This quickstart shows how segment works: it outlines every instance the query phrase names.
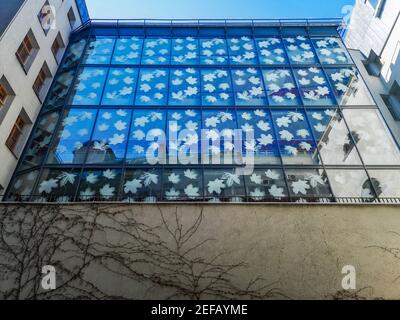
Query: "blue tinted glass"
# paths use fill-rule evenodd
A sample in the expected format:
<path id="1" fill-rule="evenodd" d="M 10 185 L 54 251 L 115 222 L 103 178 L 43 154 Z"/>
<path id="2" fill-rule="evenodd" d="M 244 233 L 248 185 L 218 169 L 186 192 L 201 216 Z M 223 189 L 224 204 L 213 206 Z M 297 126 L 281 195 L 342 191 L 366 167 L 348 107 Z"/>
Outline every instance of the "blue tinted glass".
<path id="1" fill-rule="evenodd" d="M 212 202 L 219 202 L 224 201 L 239 202 L 243 201 L 243 197 L 245 196 L 245 191 L 243 177 L 237 174 L 235 169 L 228 168 L 224 169 L 206 169 L 204 172 L 204 186 L 206 199 Z"/>
<path id="2" fill-rule="evenodd" d="M 327 175 L 323 169 L 308 169 L 304 170 L 300 169 L 296 169 L 294 170 L 286 170 L 287 179 L 289 187 L 290 192 L 293 197 L 303 199 L 314 198 L 314 200 L 318 200 L 320 198 L 329 197 L 332 195 L 329 187 Z"/>
<path id="3" fill-rule="evenodd" d="M 187 109 L 172 109 L 168 111 L 167 136 L 167 142 L 168 162 L 171 164 L 180 164 L 184 165 L 191 164 L 199 164 L 199 156 L 201 133 L 201 113 L 199 110 Z"/>
<path id="4" fill-rule="evenodd" d="M 345 64 L 352 63 L 349 56 L 340 38 L 330 37 L 322 37 L 320 38 L 312 38 L 312 41 L 316 49 L 317 54 L 321 63 L 324 64 Z"/>
<path id="5" fill-rule="evenodd" d="M 317 141 L 322 159 L 326 165 L 362 165 L 361 161 L 359 157 L 358 152 L 345 123 L 338 109 L 317 109 L 309 110 L 307 114 L 314 136 Z"/>
<path id="6" fill-rule="evenodd" d="M 256 40 L 257 46 L 258 47 L 260 63 L 267 65 L 273 64 L 271 65 L 287 64 L 289 63 L 281 39 L 277 37 L 273 37 L 269 38 L 261 38 Z"/>
<path id="7" fill-rule="evenodd" d="M 264 89 L 263 88 L 262 77 L 261 73 L 259 69 L 251 68 L 245 69 L 233 69 L 232 72 L 233 83 L 235 91 L 236 104 L 240 106 L 250 105 L 251 106 L 261 106 L 266 104 Z"/>
<path id="8" fill-rule="evenodd" d="M 35 201 L 56 202 L 69 202 L 74 200 L 75 193 L 78 186 L 80 173 L 81 170 L 77 169 L 56 170 L 46 169 L 42 172 L 42 174 L 34 194 L 36 196 Z"/>
<path id="9" fill-rule="evenodd" d="M 288 192 L 283 171 L 279 169 L 274 169 L 255 169 L 252 175 L 245 176 L 245 183 L 248 197 L 250 201 L 286 201 L 288 197 Z"/>
<path id="10" fill-rule="evenodd" d="M 89 44 L 84 57 L 83 63 L 88 64 L 109 64 L 111 59 L 115 42 L 115 38 L 102 37 L 98 37 L 90 40 Z"/>
<path id="11" fill-rule="evenodd" d="M 284 41 L 291 64 L 314 64 L 318 62 L 315 54 L 312 47 L 311 41 L 307 37 L 303 36 L 299 36 L 295 37 L 290 37 L 284 38 Z"/>
<path id="12" fill-rule="evenodd" d="M 187 169 L 176 168 L 172 169 L 168 169 L 164 170 L 163 187 L 164 193 L 163 198 L 168 201 L 191 200 L 203 200 L 202 173 L 202 171 L 197 169 Z"/>
<path id="13" fill-rule="evenodd" d="M 150 39 L 145 39 L 142 57 L 142 64 L 149 65 L 155 65 L 170 64 L 170 40 L 165 38 L 158 38 Z"/>
<path id="14" fill-rule="evenodd" d="M 255 109 L 246 109 L 244 110 L 239 110 L 237 115 L 239 128 L 245 132 L 250 130 L 254 130 L 254 140 L 250 141 L 244 141 L 243 148 L 243 154 L 251 152 L 254 156 L 255 164 L 280 164 L 280 156 L 276 137 L 273 128 L 273 123 L 269 112 L 261 109 L 253 110 Z"/>
<path id="15" fill-rule="evenodd" d="M 72 44 L 71 43 L 67 50 L 65 54 L 61 68 L 66 68 L 75 67 L 78 63 L 81 57 L 83 52 L 86 45 L 86 39 L 82 39 Z"/>
<path id="16" fill-rule="evenodd" d="M 87 163 L 95 164 L 108 163 L 118 163 L 122 162 L 125 156 L 125 150 L 128 137 L 129 126 L 131 119 L 131 111 L 124 109 L 118 110 L 101 110 L 99 113 L 92 139 L 88 148 L 89 152 Z"/>
<path id="17" fill-rule="evenodd" d="M 169 69 L 152 69 L 140 69 L 139 82 L 138 87 L 136 95 L 136 100 L 135 104 L 144 106 L 149 105 L 166 105 L 167 101 L 168 93 L 168 83 Z"/>
<path id="18" fill-rule="evenodd" d="M 190 68 L 185 69 L 171 69 L 170 78 L 170 82 L 169 86 L 170 88 L 169 105 L 175 106 L 196 105 L 200 105 L 200 75 L 198 69 Z"/>
<path id="19" fill-rule="evenodd" d="M 165 111 L 159 110 L 134 110 L 133 114 L 127 154 L 127 162 L 131 164 L 150 164 L 163 163 L 159 160 L 165 156 L 166 150 L 165 132 L 166 120 Z M 155 163 L 149 163 L 149 160 Z"/>
<path id="20" fill-rule="evenodd" d="M 228 52 L 226 40 L 222 38 L 216 38 L 212 39 L 200 39 L 201 55 L 201 64 L 206 65 L 223 65 L 228 64 Z"/>
<path id="21" fill-rule="evenodd" d="M 329 84 L 321 68 L 311 67 L 310 68 L 298 69 L 294 69 L 294 74 L 298 83 L 303 100 L 305 105 L 334 105 L 335 103 L 333 96 L 329 87 Z"/>
<path id="22" fill-rule="evenodd" d="M 300 105 L 302 104 L 297 86 L 291 71 L 290 69 L 264 69 L 263 72 L 265 85 L 267 90 L 268 101 L 271 106 L 281 106 Z"/>
<path id="23" fill-rule="evenodd" d="M 87 151 L 90 147 L 90 138 L 96 115 L 96 110 L 86 110 L 73 109 L 65 111 L 60 128 L 59 129 L 53 142 L 47 162 L 53 164 L 80 164 L 84 163 Z"/>
<path id="24" fill-rule="evenodd" d="M 30 143 L 28 144 L 24 154 L 23 161 L 19 170 L 27 169 L 41 164 L 42 163 L 47 152 L 59 118 L 60 116 L 59 112 L 53 112 L 38 118 L 37 122 L 38 124 L 36 128 L 32 134 Z"/>
<path id="25" fill-rule="evenodd" d="M 201 154 L 203 163 L 212 163 L 215 158 L 216 164 L 232 164 L 235 158 L 241 161 L 241 150 L 234 147 L 235 138 L 235 134 L 234 130 L 237 129 L 236 115 L 234 110 L 226 109 L 213 109 L 211 110 L 203 110 L 202 117 L 203 121 L 202 128 L 204 129 L 202 133 L 202 145 Z"/>
<path id="26" fill-rule="evenodd" d="M 121 170 L 117 169 L 108 169 L 104 169 L 84 170 L 80 184 L 78 192 L 78 197 L 80 201 L 106 200 L 110 201 L 117 200 L 121 179 Z"/>
<path id="27" fill-rule="evenodd" d="M 115 47 L 114 53 L 111 64 L 140 64 L 141 59 L 141 55 L 143 43 L 143 39 L 136 37 L 132 37 L 130 38 L 121 38 L 117 40 Z"/>
<path id="28" fill-rule="evenodd" d="M 257 52 L 255 46 L 253 39 L 246 36 L 239 38 L 234 38 L 228 39 L 228 44 L 230 59 L 231 64 L 236 65 L 241 65 L 258 64 Z"/>
<path id="29" fill-rule="evenodd" d="M 98 105 L 100 102 L 101 96 L 107 73 L 107 68 L 99 68 L 85 67 L 79 70 L 79 74 L 71 94 L 69 98 L 69 104 L 76 105 Z"/>
<path id="30" fill-rule="evenodd" d="M 188 37 L 186 38 L 177 38 L 172 40 L 172 55 L 171 64 L 176 65 L 191 65 L 199 63 L 199 44 L 198 40 L 192 37 Z"/>
<path id="31" fill-rule="evenodd" d="M 125 202 L 134 202 L 138 201 L 145 202 L 155 202 L 161 199 L 161 189 L 162 175 L 161 170 L 153 169 L 138 169 L 134 170 L 126 170 L 123 183 L 122 189 L 123 195 L 122 200 Z"/>
<path id="32" fill-rule="evenodd" d="M 52 87 L 49 92 L 47 100 L 45 104 L 45 109 L 49 110 L 54 108 L 63 107 L 73 81 L 76 70 L 71 70 L 69 71 L 59 73 L 55 79 Z"/>
<path id="33" fill-rule="evenodd" d="M 228 69 L 202 69 L 202 106 L 225 106 L 234 105 L 233 91 L 230 73 Z"/>
<path id="34" fill-rule="evenodd" d="M 137 79 L 138 73 L 138 69 L 128 68 L 110 68 L 108 75 L 108 78 L 106 83 L 102 101 L 102 105 L 133 105 Z"/>
<path id="35" fill-rule="evenodd" d="M 276 111 L 272 111 L 274 122 L 279 141 L 279 145 L 282 157 L 282 161 L 286 164 L 299 164 L 303 165 L 310 164 L 319 164 L 320 162 L 316 148 L 316 144 L 313 139 L 311 130 L 307 122 L 307 119 L 303 111 L 297 110 L 278 110 Z"/>
<path id="36" fill-rule="evenodd" d="M 10 192 L 9 190 L 7 197 L 6 195 L 6 200 L 11 201 L 29 201 L 35 185 L 37 178 L 39 174 L 39 170 L 35 170 L 21 175 L 16 176 L 10 187 Z M 36 199 L 32 199 L 33 201 Z"/>

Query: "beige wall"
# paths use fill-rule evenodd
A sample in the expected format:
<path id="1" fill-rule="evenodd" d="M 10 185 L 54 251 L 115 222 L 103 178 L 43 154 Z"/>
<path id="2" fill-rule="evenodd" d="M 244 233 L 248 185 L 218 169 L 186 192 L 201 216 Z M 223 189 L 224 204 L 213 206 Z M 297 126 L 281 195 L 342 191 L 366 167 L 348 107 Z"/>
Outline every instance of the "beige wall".
<path id="1" fill-rule="evenodd" d="M 397 254 L 400 249 L 400 206 L 384 205 L 241 204 L 157 205 L 143 204 L 131 205 L 102 204 L 96 205 L 28 205 L 19 207 L 4 204 L 0 208 L 0 218 L 6 243 L 15 245 L 13 255 L 21 257 L 26 245 L 31 248 L 25 259 L 26 272 L 31 271 L 34 275 L 37 265 L 49 264 L 56 265 L 59 290 L 48 293 L 38 290 L 38 298 L 65 297 L 67 293 L 75 297 L 94 298 L 108 298 L 112 297 L 162 299 L 170 297 L 181 298 L 255 298 L 330 299 L 340 297 L 400 299 L 400 259 Z M 357 272 L 357 290 L 343 292 L 341 285 L 342 277 L 341 270 L 344 265 L 353 265 Z M 0 292 L 8 292 L 16 275 L 14 270 L 0 284 Z M 78 276 L 84 283 L 67 282 L 80 265 L 83 271 Z M 9 247 L 0 241 L 0 260 L 4 261 Z M 246 290 L 249 283 L 259 276 L 260 280 L 250 290 Z M 31 293 L 24 288 L 19 298 L 32 297 Z M 37 236 L 32 237 L 29 231 L 33 225 Z M 11 267 L 15 258 L 9 253 Z M 24 234 L 24 246 L 18 234 Z M 17 221 L 24 221 L 22 230 Z M 220 276 L 226 280 L 222 284 Z M 33 224 L 32 216 L 37 219 Z"/>
<path id="2" fill-rule="evenodd" d="M 51 46 L 59 31 L 66 46 L 71 32 L 71 27 L 68 20 L 67 13 L 72 6 L 77 20 L 76 27 L 80 25 L 80 17 L 74 0 L 49 0 L 49 4 L 55 7 L 56 13 L 56 28 L 49 31 L 46 37 L 44 32 L 37 16 L 46 0 L 27 0 L 5 32 L 0 39 L 0 78 L 4 75 L 14 92 L 16 96 L 6 115 L 0 126 L 0 157 L 1 161 L 0 176 L 0 185 L 6 188 L 17 163 L 20 152 L 15 155 L 5 146 L 5 142 L 11 131 L 16 120 L 22 109 L 26 111 L 27 115 L 32 123 L 34 123 L 41 107 L 41 103 L 34 92 L 32 86 L 44 62 L 46 62 L 54 78 L 58 65 L 51 50 Z M 28 73 L 26 75 L 15 54 L 23 39 L 31 28 L 40 48 L 40 49 Z M 22 138 L 24 143 L 29 137 L 29 129 Z"/>

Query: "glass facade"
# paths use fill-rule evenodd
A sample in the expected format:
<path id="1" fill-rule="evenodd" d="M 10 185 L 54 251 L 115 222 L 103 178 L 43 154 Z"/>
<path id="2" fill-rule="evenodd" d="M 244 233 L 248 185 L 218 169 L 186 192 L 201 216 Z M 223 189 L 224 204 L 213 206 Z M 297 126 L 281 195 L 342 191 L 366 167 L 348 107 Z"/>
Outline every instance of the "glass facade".
<path id="1" fill-rule="evenodd" d="M 122 27 L 92 26 L 74 34 L 6 195 L 5 200 L 36 201 L 123 201 L 127 202 L 186 201 L 237 202 L 252 201 L 304 201 L 327 202 L 355 199 L 362 201 L 399 197 L 400 152 L 335 28 L 324 26 L 292 27 L 233 26 L 221 27 L 181 26 L 149 27 L 127 26 Z M 251 171 L 241 174 L 242 169 L 250 167 Z"/>

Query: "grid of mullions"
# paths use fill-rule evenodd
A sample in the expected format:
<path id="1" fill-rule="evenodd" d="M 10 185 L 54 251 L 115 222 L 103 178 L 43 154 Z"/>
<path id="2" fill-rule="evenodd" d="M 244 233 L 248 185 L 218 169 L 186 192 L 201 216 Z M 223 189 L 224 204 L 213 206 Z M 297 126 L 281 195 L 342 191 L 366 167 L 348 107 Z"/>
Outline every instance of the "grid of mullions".
<path id="1" fill-rule="evenodd" d="M 81 147 L 82 151 L 65 164 L 49 161 L 56 139 L 50 131 L 45 136 L 49 143 L 40 152 L 39 161 L 23 161 L 9 191 L 10 199 L 21 194 L 20 200 L 49 201 L 69 201 L 102 200 L 135 201 L 181 200 L 236 201 L 298 201 L 304 199 L 316 201 L 330 201 L 340 198 L 371 198 L 397 195 L 398 188 L 392 193 L 382 192 L 382 186 L 373 178 L 383 172 L 398 175 L 398 148 L 392 146 L 393 160 L 382 165 L 372 157 L 366 165 L 358 145 L 360 137 L 346 121 L 346 116 L 338 111 L 342 106 L 352 105 L 342 110 L 374 110 L 373 103 L 366 89 L 361 87 L 363 93 L 360 98 L 348 101 L 344 94 L 354 79 L 363 84 L 339 37 L 277 36 L 261 36 L 254 38 L 250 36 L 206 37 L 199 39 L 195 37 L 92 37 L 89 33 L 87 44 L 82 47 L 82 39 L 66 56 L 58 74 L 68 73 L 68 81 L 63 88 L 67 88 L 61 96 L 63 106 L 44 106 L 42 116 L 55 115 L 58 129 L 62 126 L 62 114 L 71 109 L 93 112 L 94 118 L 90 132 L 80 131 L 91 137 L 88 144 Z M 129 138 L 119 150 L 101 161 L 95 160 L 98 154 L 91 156 L 99 113 L 126 110 L 133 119 L 135 110 L 146 112 L 146 107 L 163 111 L 192 109 L 201 114 L 200 126 L 204 126 L 204 113 L 234 112 L 234 127 L 241 128 L 250 122 L 243 114 L 264 110 L 270 117 L 270 123 L 262 118 L 261 127 L 270 125 L 271 132 L 257 137 L 270 148 L 266 148 L 252 175 L 243 177 L 235 175 L 235 167 L 228 165 L 198 165 L 193 167 L 164 165 L 151 166 L 145 163 L 128 161 Z M 348 136 L 342 145 L 347 155 L 346 162 L 331 163 L 330 156 L 336 152 L 320 146 L 325 143 L 318 113 L 335 112 L 341 123 L 339 130 L 344 130 Z M 289 113 L 289 121 L 295 123 L 290 117 L 302 115 L 305 126 L 294 128 L 300 134 L 294 139 L 298 145 L 303 144 L 303 150 L 289 141 L 291 132 L 285 129 Z M 154 97 L 140 98 L 142 85 L 145 93 L 151 90 L 142 79 L 154 78 L 158 74 L 165 81 L 156 83 Z M 338 189 L 338 180 L 344 185 L 348 176 L 362 184 L 358 193 Z M 77 99 L 79 89 L 84 92 L 88 86 L 80 81 L 101 77 L 88 85 L 98 93 L 89 90 L 87 99 Z M 132 135 L 133 121 L 127 121 L 127 125 L 119 123 L 128 138 Z M 292 161 L 299 151 L 303 152 L 305 159 Z M 224 80 L 216 85 L 209 80 L 219 78 L 218 71 Z M 123 86 L 117 90 L 108 90 L 122 80 Z M 29 177 L 21 190 L 21 177 Z M 247 90 L 239 90 L 249 78 Z M 154 55 L 165 58 L 151 62 Z M 224 97 L 225 103 L 218 101 L 218 95 Z M 188 84 L 188 88 L 180 87 L 182 82 Z M 93 72 L 81 77 L 85 70 Z M 71 86 L 71 70 L 75 75 Z M 182 46 L 188 50 L 182 55 Z M 176 85 L 180 90 L 171 90 Z M 208 50 L 215 46 L 215 52 Z M 160 93 L 166 94 L 160 100 Z"/>

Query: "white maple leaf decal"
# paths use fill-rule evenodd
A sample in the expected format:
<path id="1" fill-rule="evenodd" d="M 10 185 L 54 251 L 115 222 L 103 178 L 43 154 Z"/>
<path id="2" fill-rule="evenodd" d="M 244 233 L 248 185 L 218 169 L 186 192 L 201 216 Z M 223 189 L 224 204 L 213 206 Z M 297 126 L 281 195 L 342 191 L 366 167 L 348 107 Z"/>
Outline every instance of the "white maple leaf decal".
<path id="1" fill-rule="evenodd" d="M 304 195 L 306 195 L 308 189 L 309 191 L 310 187 L 307 181 L 303 180 L 300 180 L 292 182 L 291 186 L 293 191 L 296 195 L 300 193 Z"/>
<path id="2" fill-rule="evenodd" d="M 189 184 L 184 190 L 185 194 L 190 198 L 193 199 L 197 197 L 199 197 L 199 188 L 197 187 L 195 187 L 191 184 Z"/>
<path id="3" fill-rule="evenodd" d="M 99 190 L 100 194 L 103 198 L 107 200 L 108 199 L 112 198 L 114 196 L 115 188 L 116 187 L 112 187 L 108 184 L 106 184 Z"/>
<path id="4" fill-rule="evenodd" d="M 144 180 L 144 184 L 147 188 L 150 184 L 157 184 L 158 182 L 158 176 L 157 174 L 153 174 L 149 172 L 147 172 L 142 175 L 141 179 Z"/>
<path id="5" fill-rule="evenodd" d="M 58 181 L 55 179 L 48 179 L 50 180 L 46 180 L 42 182 L 41 183 L 39 189 L 39 193 L 44 193 L 42 192 L 49 194 L 51 193 L 53 189 L 58 187 Z"/>
<path id="6" fill-rule="evenodd" d="M 138 179 L 134 179 L 130 181 L 127 181 L 124 186 L 124 192 L 127 193 L 132 192 L 130 193 L 136 194 L 138 190 L 142 188 L 142 182 Z"/>
<path id="7" fill-rule="evenodd" d="M 222 189 L 226 188 L 226 185 L 225 185 L 223 180 L 219 179 L 215 179 L 215 180 L 209 182 L 208 185 L 208 191 L 210 194 L 214 193 L 221 194 L 222 190 Z"/>
<path id="8" fill-rule="evenodd" d="M 197 175 L 198 176 L 196 172 L 196 171 L 188 169 L 188 171 L 187 169 L 184 173 L 185 177 L 191 180 L 193 180 L 197 179 Z"/>

